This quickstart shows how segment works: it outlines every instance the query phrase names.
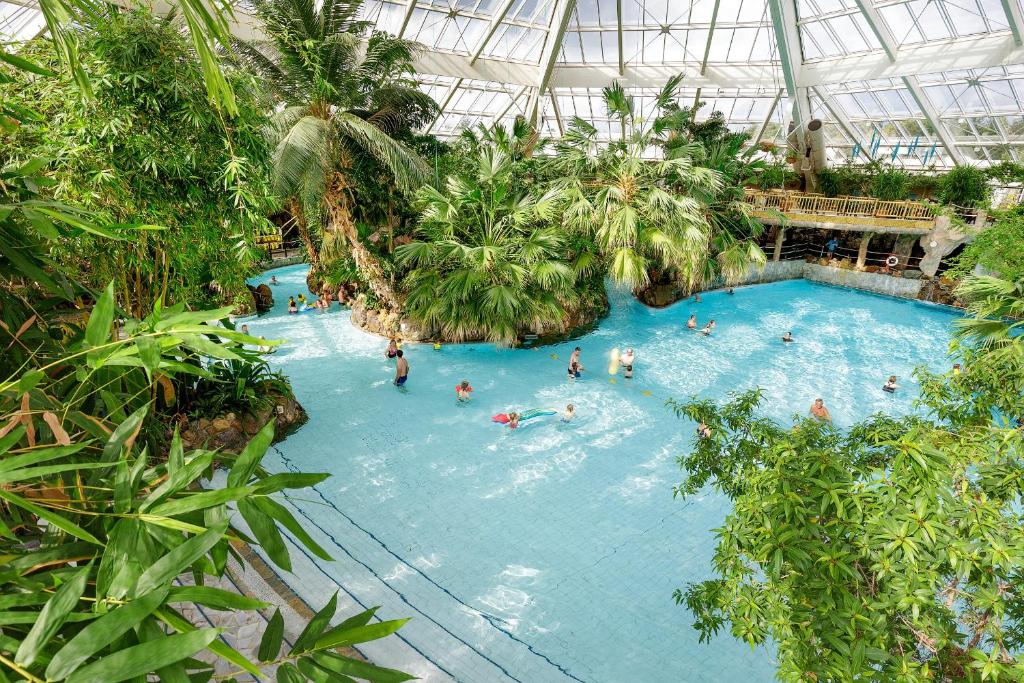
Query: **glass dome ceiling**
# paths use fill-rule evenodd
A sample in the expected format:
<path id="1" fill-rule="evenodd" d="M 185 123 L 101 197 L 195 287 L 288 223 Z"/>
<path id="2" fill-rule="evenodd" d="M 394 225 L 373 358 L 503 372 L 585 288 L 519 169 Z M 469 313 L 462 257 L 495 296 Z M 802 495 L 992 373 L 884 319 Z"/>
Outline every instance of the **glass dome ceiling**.
<path id="1" fill-rule="evenodd" d="M 756 140 L 779 141 L 790 120 L 823 119 L 832 160 L 878 158 L 913 166 L 1024 160 L 1024 0 L 367 0 L 362 12 L 378 28 L 423 44 L 417 66 L 422 87 L 442 106 L 442 114 L 426 128 L 440 137 L 455 136 L 468 127 L 508 122 L 521 115 L 536 121 L 544 134 L 557 137 L 575 115 L 592 122 L 601 130 L 612 130 L 601 100 L 601 89 L 617 79 L 632 92 L 643 115 L 649 111 L 655 90 L 672 74 L 684 73 L 683 104 L 704 100 L 703 116 L 720 109 L 733 129 L 749 131 Z M 45 28 L 32 0 L 0 0 L 0 40 L 24 39 L 38 34 Z M 248 36 L 256 29 L 253 19 L 240 12 L 235 29 Z"/>

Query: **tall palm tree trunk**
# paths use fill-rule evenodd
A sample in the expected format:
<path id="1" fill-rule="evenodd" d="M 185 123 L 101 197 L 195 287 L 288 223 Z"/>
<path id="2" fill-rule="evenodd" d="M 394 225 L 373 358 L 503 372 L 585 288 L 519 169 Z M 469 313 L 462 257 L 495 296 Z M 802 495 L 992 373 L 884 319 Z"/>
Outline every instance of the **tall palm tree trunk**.
<path id="1" fill-rule="evenodd" d="M 343 178 L 336 177 L 325 194 L 325 201 L 327 205 L 327 232 L 342 235 L 347 243 L 357 269 L 367 282 L 376 299 L 388 309 L 394 311 L 400 310 L 402 302 L 385 275 L 377 257 L 364 246 L 359 237 L 357 227 L 349 209 L 348 199 Z"/>
<path id="2" fill-rule="evenodd" d="M 295 222 L 296 227 L 307 254 L 307 261 L 310 267 L 307 276 L 307 286 L 311 292 L 320 292 L 321 260 L 319 252 L 312 238 L 306 217 L 302 210 L 300 203 L 297 199 L 292 198 L 289 203 L 289 211 Z"/>

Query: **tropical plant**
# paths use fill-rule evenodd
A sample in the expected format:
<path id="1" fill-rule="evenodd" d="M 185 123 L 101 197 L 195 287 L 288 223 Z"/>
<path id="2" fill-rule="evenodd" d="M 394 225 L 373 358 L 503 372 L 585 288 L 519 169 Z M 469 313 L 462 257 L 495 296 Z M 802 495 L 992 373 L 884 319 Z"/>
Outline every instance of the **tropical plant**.
<path id="1" fill-rule="evenodd" d="M 257 414 L 262 409 L 273 404 L 275 397 L 292 395 L 291 388 L 283 374 L 272 369 L 259 353 L 243 349 L 238 351 L 239 359 L 214 360 L 204 365 L 206 373 L 185 389 L 178 391 L 181 408 L 192 414 L 208 417 L 215 417 L 231 412 L 243 414 Z"/>
<path id="2" fill-rule="evenodd" d="M 39 114 L 1 137 L 0 166 L 39 157 L 50 160 L 41 170 L 48 177 L 41 189 L 48 196 L 90 211 L 105 224 L 149 224 L 165 228 L 138 232 L 131 241 L 84 237 L 56 244 L 51 256 L 70 276 L 97 290 L 113 279 L 121 305 L 135 316 L 144 316 L 155 301 L 165 305 L 186 300 L 195 306 L 233 304 L 247 312 L 254 306 L 244 280 L 263 256 L 254 243 L 258 234 L 274 229 L 266 217 L 274 209 L 269 166 L 270 150 L 263 133 L 267 103 L 253 77 L 235 70 L 227 74 L 237 115 L 228 118 L 206 101 L 199 61 L 173 18 L 156 19 L 145 8 L 127 11 L 103 11 L 83 18 L 77 40 L 82 49 L 80 66 L 92 84 L 92 97 L 83 101 L 70 75 L 44 77 L 24 72 L 0 88 L 0 96 L 15 106 L 34 109 Z M 23 47 L 21 54 L 48 69 L 60 69 L 59 58 L 51 42 L 39 40 Z"/>
<path id="3" fill-rule="evenodd" d="M 417 240 L 397 248 L 398 262 L 412 268 L 405 278 L 408 289 L 407 312 L 451 340 L 484 339 L 506 343 L 513 342 L 526 325 L 560 322 L 577 300 L 576 282 L 595 273 L 596 258 L 591 252 L 573 252 L 557 222 L 557 193 L 554 189 L 538 197 L 522 187 L 515 171 L 517 166 L 496 143 L 479 148 L 473 173 L 450 177 L 443 192 L 427 185 L 418 194 L 422 217 L 416 234 Z"/>
<path id="4" fill-rule="evenodd" d="M 717 192 L 722 181 L 715 171 L 695 165 L 694 156 L 704 152 L 699 143 L 688 142 L 674 148 L 672 157 L 654 161 L 645 157 L 660 139 L 635 116 L 633 99 L 617 84 L 604 90 L 605 103 L 610 116 L 619 124 L 620 137 L 607 145 L 601 144 L 596 127 L 578 117 L 574 119 L 564 137 L 555 145 L 556 157 L 552 165 L 565 177 L 556 190 L 564 202 L 563 220 L 567 226 L 593 238 L 607 263 L 612 279 L 629 284 L 638 291 L 672 273 L 691 288 L 701 280 L 710 251 L 711 229 L 700 194 Z M 678 97 L 679 79 L 672 79 L 655 99 L 655 109 L 659 111 Z M 671 177 L 674 187 L 668 187 L 665 179 Z"/>
<path id="5" fill-rule="evenodd" d="M 93 214 L 38 196 L 45 160 L 33 159 L 16 168 L 4 169 L 0 186 L 0 432 L 0 596 L 3 626 L 0 636 L 0 680 L 50 681 L 210 680 L 216 664 L 227 665 L 231 675 L 265 676 L 264 667 L 276 667 L 278 680 L 338 680 L 350 675 L 371 680 L 407 680 L 411 677 L 338 654 L 333 648 L 383 637 L 401 627 L 402 620 L 371 624 L 372 608 L 331 627 L 338 602 L 332 598 L 287 651 L 282 650 L 283 618 L 276 612 L 260 641 L 259 662 L 251 662 L 220 639 L 218 629 L 195 627 L 176 605 L 193 602 L 216 610 L 241 611 L 266 607 L 259 601 L 205 584 L 206 577 L 223 575 L 233 543 L 259 544 L 273 563 L 285 570 L 292 566 L 278 523 L 321 559 L 329 558 L 272 494 L 313 484 L 325 478 L 317 474 L 268 474 L 259 463 L 274 433 L 271 423 L 236 457 L 203 449 L 186 454 L 176 433 L 165 453 L 149 446 L 144 437 L 157 400 L 173 401 L 173 378 L 204 375 L 203 358 L 239 359 L 240 345 L 275 343 L 253 339 L 218 324 L 230 311 L 186 311 L 183 302 L 171 307 L 156 306 L 145 320 L 132 319 L 117 308 L 112 284 L 99 297 L 61 272 L 47 255 L 55 245 L 89 235 L 128 240 L 133 232 L 103 225 Z M 217 461 L 229 469 L 224 489 L 202 490 L 197 482 L 210 476 Z M 6 108 L 5 115 L 20 121 L 35 116 L 30 110 Z M 46 76 L 46 70 L 19 57 L 15 65 Z M 177 583 L 180 574 L 189 574 L 195 586 Z M 232 522 L 229 505 L 236 506 L 238 517 Z"/>
<path id="6" fill-rule="evenodd" d="M 888 166 L 879 168 L 872 178 L 870 192 L 871 196 L 884 201 L 904 200 L 908 198 L 910 177 L 908 173 L 896 167 Z"/>
<path id="7" fill-rule="evenodd" d="M 241 62 L 263 77 L 283 106 L 272 115 L 273 161 L 277 193 L 288 201 L 307 249 L 312 281 L 318 279 L 324 263 L 350 253 L 377 299 L 394 310 L 400 302 L 377 258 L 361 241 L 353 215 L 352 194 L 355 190 L 351 171 L 354 160 L 362 155 L 373 157 L 393 176 L 396 187 L 411 193 L 431 177 L 431 170 L 415 152 L 391 136 L 426 123 L 438 111 L 435 103 L 412 80 L 414 44 L 374 30 L 363 47 L 359 37 L 370 25 L 358 18 L 362 0 L 328 0 L 321 4 L 306 0 L 257 0 L 254 6 L 269 39 L 268 44 L 242 41 L 234 43 Z"/>
<path id="8" fill-rule="evenodd" d="M 827 197 L 836 197 L 843 193 L 839 175 L 834 169 L 828 168 L 824 168 L 816 172 L 817 187 L 821 194 Z"/>
<path id="9" fill-rule="evenodd" d="M 878 414 L 844 431 L 808 418 L 787 427 L 756 414 L 762 394 L 756 390 L 737 395 L 721 407 L 700 399 L 672 405 L 679 414 L 709 425 L 713 436 L 697 440 L 691 453 L 679 459 L 688 476 L 677 488 L 677 495 L 693 495 L 709 484 L 732 500 L 733 508 L 717 534 L 713 578 L 677 590 L 676 601 L 687 604 L 703 641 L 724 629 L 750 644 L 769 644 L 777 653 L 781 680 L 1018 680 L 1024 672 L 1024 597 L 1017 588 L 1024 577 L 1024 526 L 1020 508 L 1024 493 L 1024 433 L 1015 427 L 1024 407 L 1024 337 L 1013 337 L 1002 320 L 963 322 L 965 337 L 953 345 L 963 372 L 936 374 L 919 369 L 922 415 L 895 418 Z M 1023 291 L 1007 283 L 980 281 L 962 295 L 977 303 L 976 313 L 987 317 L 1022 311 Z"/>
<path id="10" fill-rule="evenodd" d="M 956 259 L 954 267 L 948 271 L 947 276 L 956 278 L 968 275 L 978 266 L 997 275 L 1007 281 L 1016 282 L 1024 279 L 1024 209 L 1018 206 L 1001 215 L 993 224 L 978 232 Z"/>
<path id="11" fill-rule="evenodd" d="M 990 196 L 986 173 L 981 169 L 973 166 L 961 164 L 953 167 L 944 175 L 940 195 L 940 201 L 944 204 L 965 207 L 983 207 Z"/>

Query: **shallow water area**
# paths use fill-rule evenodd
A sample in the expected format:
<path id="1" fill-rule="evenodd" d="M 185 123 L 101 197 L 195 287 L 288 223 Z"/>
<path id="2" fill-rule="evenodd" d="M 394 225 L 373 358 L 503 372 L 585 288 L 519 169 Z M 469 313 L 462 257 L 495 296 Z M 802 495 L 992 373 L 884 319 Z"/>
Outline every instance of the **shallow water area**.
<path id="1" fill-rule="evenodd" d="M 572 342 L 514 351 L 486 345 L 403 344 L 411 369 L 407 386 L 393 387 L 394 362 L 385 358 L 386 341 L 352 327 L 347 309 L 287 315 L 287 296 L 305 292 L 305 265 L 270 271 L 253 282 L 278 278 L 273 312 L 245 321 L 254 335 L 288 340 L 269 360 L 288 375 L 311 421 L 269 453 L 265 464 L 273 470 L 329 471 L 334 477 L 292 501 L 312 533 L 337 560 L 327 564 L 292 548 L 296 574 L 283 577 L 297 592 L 317 607 L 340 585 L 346 610 L 379 604 L 381 619 L 413 617 L 398 635 L 361 648 L 375 662 L 437 681 L 770 681 L 775 670 L 769 649 L 752 650 L 724 633 L 709 644 L 698 644 L 690 613 L 672 601 L 672 590 L 709 577 L 715 529 L 728 513 L 728 502 L 713 493 L 673 500 L 671 487 L 683 478 L 675 459 L 690 447 L 695 425 L 676 418 L 663 401 L 696 396 L 723 399 L 731 392 L 761 385 L 765 392 L 763 411 L 780 421 L 805 412 L 821 396 L 840 427 L 878 411 L 907 414 L 918 391 L 910 372 L 919 363 L 944 370 L 953 311 L 797 280 L 714 293 L 661 310 L 645 308 L 624 291 L 611 291 L 612 311 L 593 331 Z M 567 425 L 554 416 L 535 417 L 514 431 L 491 421 L 493 414 L 537 408 L 560 410 L 574 403 L 578 417 Z M 635 375 L 631 380 L 608 372 L 612 348 L 635 350 Z M 580 379 L 567 379 L 568 355 L 579 344 L 585 371 Z M 689 314 L 718 323 L 710 337 L 685 329 Z M 459 404 L 453 389 L 464 378 L 473 385 L 472 401 Z M 899 377 L 900 391 L 888 395 L 880 387 L 891 373 Z M 790 329 L 797 342 L 785 345 L 779 337 Z"/>

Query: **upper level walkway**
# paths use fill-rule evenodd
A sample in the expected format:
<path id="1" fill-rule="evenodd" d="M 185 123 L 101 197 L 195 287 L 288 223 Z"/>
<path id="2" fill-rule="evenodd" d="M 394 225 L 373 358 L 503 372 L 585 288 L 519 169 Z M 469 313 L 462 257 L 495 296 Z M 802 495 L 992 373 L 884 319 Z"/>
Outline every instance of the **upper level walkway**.
<path id="1" fill-rule="evenodd" d="M 746 189 L 745 200 L 753 208 L 753 215 L 768 224 L 783 224 L 787 226 L 903 234 L 927 234 L 937 227 L 937 217 L 931 205 L 915 201 L 886 201 L 865 197 L 827 197 L 823 195 L 790 191 L 765 191 Z M 968 224 L 983 224 L 986 218 L 985 211 L 957 208 L 956 213 Z"/>

